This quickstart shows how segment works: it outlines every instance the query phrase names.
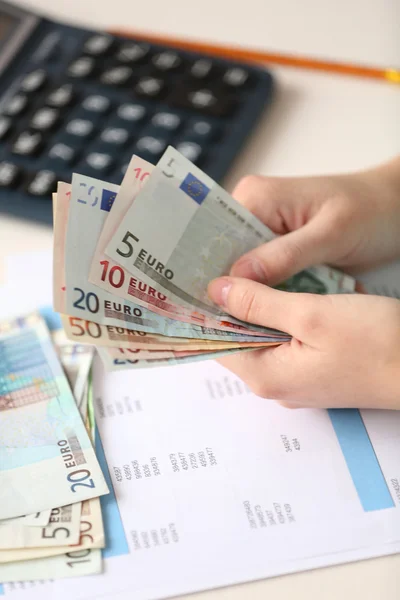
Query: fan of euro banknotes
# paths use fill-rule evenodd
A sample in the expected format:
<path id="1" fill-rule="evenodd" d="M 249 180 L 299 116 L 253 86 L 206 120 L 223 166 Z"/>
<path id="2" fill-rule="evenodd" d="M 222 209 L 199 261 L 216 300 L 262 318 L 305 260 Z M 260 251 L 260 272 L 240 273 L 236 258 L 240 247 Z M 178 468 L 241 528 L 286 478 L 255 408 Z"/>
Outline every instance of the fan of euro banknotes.
<path id="1" fill-rule="evenodd" d="M 62 328 L 49 330 L 39 312 L 0 324 L 0 582 L 55 578 L 98 573 L 102 570 L 102 548 L 106 547 L 100 498 L 110 491 L 96 456 L 96 435 L 92 399 L 91 365 L 96 350 L 107 369 L 131 369 L 180 364 L 289 342 L 290 336 L 284 332 L 241 322 L 217 308 L 206 295 L 209 280 L 229 272 L 231 266 L 242 254 L 274 238 L 273 233 L 217 184 L 170 146 L 155 167 L 137 156 L 133 156 L 120 186 L 74 173 L 71 184 L 60 182 L 53 198 L 54 230 L 53 282 L 54 310 L 61 315 Z M 300 273 L 279 287 L 286 290 L 326 294 L 355 292 L 354 279 L 325 266 L 316 266 Z"/>
<path id="2" fill-rule="evenodd" d="M 209 300 L 206 287 L 213 278 L 228 273 L 231 266 L 242 254 L 275 237 L 272 232 L 209 177 L 170 146 L 155 166 L 133 155 L 121 187 L 74 173 L 71 185 L 60 183 L 54 199 L 54 309 L 61 314 L 66 335 L 73 342 L 94 344 L 108 369 L 131 369 L 174 364 L 217 357 L 226 354 L 284 343 L 290 339 L 287 333 L 242 322 L 223 312 Z M 317 266 L 300 273 L 280 287 L 290 290 L 318 293 L 354 292 L 354 279 L 325 266 Z"/>

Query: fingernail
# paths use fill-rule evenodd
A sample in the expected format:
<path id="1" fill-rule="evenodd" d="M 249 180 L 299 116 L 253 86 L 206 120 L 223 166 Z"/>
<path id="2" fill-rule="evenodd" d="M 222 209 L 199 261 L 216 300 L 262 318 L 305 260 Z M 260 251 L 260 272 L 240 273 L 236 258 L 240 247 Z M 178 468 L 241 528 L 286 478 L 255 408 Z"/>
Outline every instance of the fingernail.
<path id="1" fill-rule="evenodd" d="M 256 259 L 245 259 L 240 261 L 234 265 L 231 272 L 233 276 L 241 277 L 253 280 L 260 282 L 266 282 L 266 276 L 265 271 L 261 263 Z"/>
<path id="2" fill-rule="evenodd" d="M 227 304 L 230 288 L 233 286 L 229 279 L 225 278 L 218 278 L 210 283 L 208 288 L 208 292 L 211 299 L 217 304 L 226 308 Z"/>

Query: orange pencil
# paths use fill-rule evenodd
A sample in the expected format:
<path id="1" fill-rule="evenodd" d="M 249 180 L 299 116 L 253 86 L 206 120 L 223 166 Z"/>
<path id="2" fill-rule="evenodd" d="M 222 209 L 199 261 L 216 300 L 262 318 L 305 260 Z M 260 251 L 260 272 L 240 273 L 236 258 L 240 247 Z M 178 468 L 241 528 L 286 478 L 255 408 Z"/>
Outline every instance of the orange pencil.
<path id="1" fill-rule="evenodd" d="M 324 60 L 308 57 L 267 52 L 262 50 L 248 49 L 237 46 L 230 47 L 153 34 L 146 34 L 142 32 L 122 31 L 113 31 L 112 33 L 126 37 L 131 37 L 139 40 L 162 45 L 172 46 L 182 49 L 240 61 L 267 64 L 273 64 L 334 73 L 382 80 L 396 84 L 400 84 L 400 70 L 392 68 L 382 68 Z"/>

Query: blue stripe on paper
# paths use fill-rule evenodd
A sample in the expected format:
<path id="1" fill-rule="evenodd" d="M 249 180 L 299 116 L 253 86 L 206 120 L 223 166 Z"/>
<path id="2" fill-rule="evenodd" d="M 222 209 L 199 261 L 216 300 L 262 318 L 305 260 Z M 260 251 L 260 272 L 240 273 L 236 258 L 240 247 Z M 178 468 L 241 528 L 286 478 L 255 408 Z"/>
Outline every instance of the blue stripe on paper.
<path id="1" fill-rule="evenodd" d="M 364 511 L 375 511 L 394 507 L 395 505 L 373 447 L 359 410 L 355 409 L 329 409 L 328 413 L 352 479 Z"/>
<path id="2" fill-rule="evenodd" d="M 123 555 L 129 553 L 129 548 L 121 518 L 114 490 L 110 475 L 98 429 L 96 426 L 95 437 L 95 449 L 97 458 L 110 491 L 109 495 L 104 495 L 100 497 L 101 506 L 105 532 L 106 540 L 106 547 L 102 550 L 103 558 L 108 558 Z"/>

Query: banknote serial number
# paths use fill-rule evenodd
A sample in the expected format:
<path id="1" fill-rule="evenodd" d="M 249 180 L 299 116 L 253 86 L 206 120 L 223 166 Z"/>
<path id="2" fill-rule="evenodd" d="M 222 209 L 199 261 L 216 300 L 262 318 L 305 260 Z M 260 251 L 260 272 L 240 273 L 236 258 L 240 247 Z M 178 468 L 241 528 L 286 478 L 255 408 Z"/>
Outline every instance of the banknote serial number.
<path id="1" fill-rule="evenodd" d="M 72 451 L 67 440 L 63 439 L 58 441 L 57 444 L 60 449 L 60 453 L 64 463 L 65 468 L 68 470 L 67 481 L 71 484 L 70 488 L 73 493 L 75 493 L 78 487 L 95 488 L 95 484 L 91 476 L 91 472 L 87 469 L 80 468 L 76 469 L 77 465 Z M 74 469 L 74 471 L 69 471 L 69 469 Z"/>

